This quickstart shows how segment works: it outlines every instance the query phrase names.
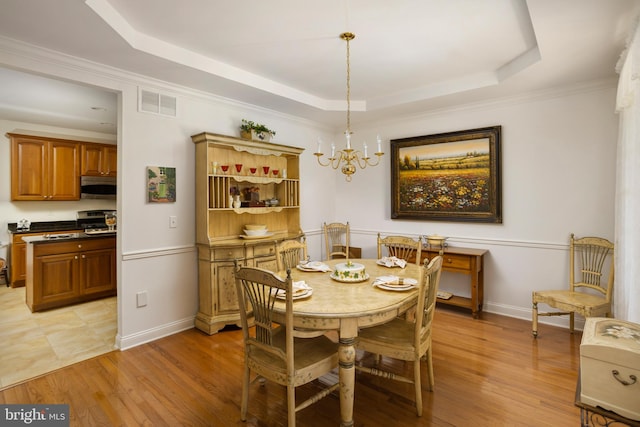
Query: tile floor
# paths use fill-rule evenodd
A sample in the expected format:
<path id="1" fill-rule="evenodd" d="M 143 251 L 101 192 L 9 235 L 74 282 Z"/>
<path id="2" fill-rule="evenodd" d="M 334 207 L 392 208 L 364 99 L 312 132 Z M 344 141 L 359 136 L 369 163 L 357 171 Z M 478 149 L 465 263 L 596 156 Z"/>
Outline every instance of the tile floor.
<path id="1" fill-rule="evenodd" d="M 2 345 L 0 352 L 0 390 L 25 380 L 68 365 L 111 351 L 115 348 L 115 338 L 117 330 L 117 307 L 116 296 L 90 302 L 32 314 L 25 303 L 25 288 L 8 288 L 3 285 L 0 289 L 0 341 Z"/>

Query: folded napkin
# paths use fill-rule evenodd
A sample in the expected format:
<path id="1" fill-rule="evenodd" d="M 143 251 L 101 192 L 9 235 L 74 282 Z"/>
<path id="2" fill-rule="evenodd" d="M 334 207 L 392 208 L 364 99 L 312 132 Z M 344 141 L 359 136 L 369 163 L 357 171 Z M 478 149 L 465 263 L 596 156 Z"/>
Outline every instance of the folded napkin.
<path id="1" fill-rule="evenodd" d="M 295 297 L 303 294 L 309 291 L 312 288 L 308 285 L 307 285 L 305 281 L 294 281 L 292 284 L 293 297 Z M 286 295 L 286 291 L 282 289 L 280 289 L 277 293 L 278 298 L 279 297 L 283 297 Z"/>
<path id="2" fill-rule="evenodd" d="M 316 261 L 312 261 L 314 262 L 309 262 L 305 264 L 300 264 L 300 267 L 303 269 L 318 271 L 329 272 L 333 271 L 331 267 L 326 264 L 322 262 Z"/>
<path id="3" fill-rule="evenodd" d="M 379 263 L 386 266 L 387 267 L 392 267 L 397 266 L 403 268 L 406 266 L 406 260 L 400 259 L 394 256 L 390 257 L 384 257 L 379 260 Z"/>
<path id="4" fill-rule="evenodd" d="M 305 293 L 306 292 L 312 288 L 308 285 L 307 285 L 305 281 L 296 281 L 292 283 L 292 288 L 293 294 L 294 296 Z"/>
<path id="5" fill-rule="evenodd" d="M 410 278 L 401 278 L 397 276 L 391 275 L 386 276 L 380 276 L 375 279 L 373 283 L 374 286 L 379 285 L 392 286 L 405 287 L 409 286 L 413 286 L 417 284 L 417 280 Z"/>
<path id="6" fill-rule="evenodd" d="M 376 277 L 375 281 L 373 283 L 374 285 L 381 284 L 385 285 L 390 284 L 398 284 L 399 282 L 399 276 L 390 275 L 388 276 L 382 276 Z"/>

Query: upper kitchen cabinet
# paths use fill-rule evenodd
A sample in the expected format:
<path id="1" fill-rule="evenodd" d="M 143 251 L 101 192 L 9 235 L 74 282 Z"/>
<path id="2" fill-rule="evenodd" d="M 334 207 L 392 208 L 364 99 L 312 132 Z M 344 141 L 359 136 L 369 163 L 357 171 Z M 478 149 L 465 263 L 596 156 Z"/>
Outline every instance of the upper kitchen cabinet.
<path id="1" fill-rule="evenodd" d="M 11 200 L 16 201 L 80 200 L 79 178 L 80 174 L 80 143 L 75 141 L 17 134 L 7 134 L 11 139 Z"/>
<path id="2" fill-rule="evenodd" d="M 81 148 L 81 176 L 106 176 L 115 177 L 117 174 L 117 148 L 115 145 L 91 143 L 82 143 Z"/>

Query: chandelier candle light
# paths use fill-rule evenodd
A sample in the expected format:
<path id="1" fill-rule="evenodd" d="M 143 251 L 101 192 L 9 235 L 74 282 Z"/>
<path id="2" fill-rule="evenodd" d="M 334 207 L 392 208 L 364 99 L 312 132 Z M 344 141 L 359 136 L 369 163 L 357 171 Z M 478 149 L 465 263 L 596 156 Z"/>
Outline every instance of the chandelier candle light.
<path id="1" fill-rule="evenodd" d="M 347 90 L 346 94 L 347 104 L 347 127 L 345 132 L 346 140 L 346 148 L 336 152 L 336 148 L 335 144 L 331 143 L 331 153 L 327 163 L 321 162 L 322 150 L 322 140 L 318 138 L 317 152 L 313 153 L 317 158 L 318 163 L 322 166 L 330 166 L 334 169 L 338 169 L 342 164 L 341 172 L 346 175 L 346 181 L 351 181 L 352 176 L 356 171 L 356 165 L 363 169 L 367 166 L 375 166 L 379 164 L 381 155 L 383 155 L 380 136 L 377 136 L 377 151 L 374 153 L 376 157 L 376 163 L 372 162 L 368 154 L 368 148 L 366 142 L 363 145 L 363 151 L 354 150 L 351 145 L 351 138 L 350 101 L 350 48 L 349 42 L 355 38 L 355 34 L 348 32 L 340 34 L 340 38 L 346 41 L 347 47 Z"/>

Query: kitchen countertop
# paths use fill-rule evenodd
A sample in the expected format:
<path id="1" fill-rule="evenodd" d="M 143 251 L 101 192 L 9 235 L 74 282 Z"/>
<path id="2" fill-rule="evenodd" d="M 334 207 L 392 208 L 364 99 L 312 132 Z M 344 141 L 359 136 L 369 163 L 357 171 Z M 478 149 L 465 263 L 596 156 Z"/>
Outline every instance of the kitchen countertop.
<path id="1" fill-rule="evenodd" d="M 49 243 L 66 242 L 75 240 L 90 239 L 102 238 L 111 237 L 115 237 L 117 232 L 115 231 L 113 232 L 109 232 L 94 234 L 87 234 L 83 232 L 75 233 L 53 235 L 51 236 L 46 235 L 36 236 L 27 236 L 22 238 L 22 240 L 29 244 L 30 243 Z"/>
<path id="2" fill-rule="evenodd" d="M 17 223 L 8 223 L 8 232 L 11 234 L 21 234 L 45 232 L 64 231 L 69 231 L 82 229 L 83 227 L 79 226 L 76 220 L 72 220 L 68 221 L 59 221 L 37 222 L 32 222 L 29 229 L 18 229 Z"/>

